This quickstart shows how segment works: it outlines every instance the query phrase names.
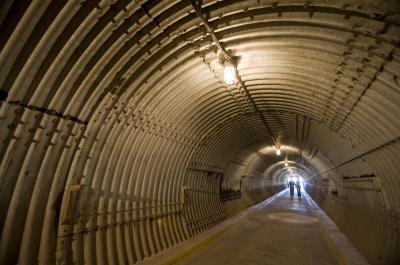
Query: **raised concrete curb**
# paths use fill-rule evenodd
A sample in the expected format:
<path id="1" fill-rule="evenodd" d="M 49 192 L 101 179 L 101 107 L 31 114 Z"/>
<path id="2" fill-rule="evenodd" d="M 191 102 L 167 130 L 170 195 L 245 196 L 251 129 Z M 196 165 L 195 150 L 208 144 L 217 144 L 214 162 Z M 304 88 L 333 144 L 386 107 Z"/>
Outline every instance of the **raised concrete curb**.
<path id="1" fill-rule="evenodd" d="M 321 227 L 322 232 L 323 232 L 343 264 L 346 265 L 370 265 L 367 261 L 359 252 L 350 242 L 347 238 L 340 230 L 336 225 L 325 213 L 307 193 L 304 197 L 305 197 L 312 208 L 313 213 L 315 217 L 319 220 Z"/>
<path id="2" fill-rule="evenodd" d="M 176 265 L 181 264 L 195 253 L 208 246 L 213 242 L 225 235 L 238 221 L 250 215 L 260 211 L 282 196 L 288 189 L 285 189 L 257 204 L 252 206 L 235 216 L 216 226 L 208 231 L 195 236 L 192 238 L 168 249 L 154 256 L 145 259 L 135 264 L 138 265 L 152 265 L 156 264 L 165 265 Z"/>

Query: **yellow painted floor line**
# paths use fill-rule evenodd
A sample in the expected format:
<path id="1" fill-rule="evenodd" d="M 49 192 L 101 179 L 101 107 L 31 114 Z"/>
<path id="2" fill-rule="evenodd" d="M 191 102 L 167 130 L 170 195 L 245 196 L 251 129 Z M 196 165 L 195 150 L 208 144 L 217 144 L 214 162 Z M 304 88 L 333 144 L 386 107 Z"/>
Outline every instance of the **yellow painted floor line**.
<path id="1" fill-rule="evenodd" d="M 259 211 L 263 209 L 273 202 L 279 198 L 285 193 L 287 189 L 285 189 L 259 203 L 250 207 L 237 215 L 227 220 L 206 232 L 211 233 L 207 238 L 207 236 L 203 239 L 194 237 L 186 241 L 182 242 L 182 245 L 178 245 L 171 248 L 165 250 L 166 253 L 162 252 L 158 255 L 146 259 L 137 263 L 137 265 L 151 265 L 155 264 L 166 265 L 177 265 L 182 264 L 195 254 L 208 246 L 219 239 L 234 226 L 235 223 L 249 215 Z M 182 250 L 175 254 L 173 254 L 174 249 L 178 249 L 182 247 Z M 164 260 L 160 261 L 161 256 L 165 255 Z M 198 242 L 191 243 L 190 240 L 197 240 Z M 172 251 L 171 255 L 167 252 Z M 202 236 L 201 234 L 196 236 Z"/>
<path id="2" fill-rule="evenodd" d="M 194 245 L 175 256 L 160 264 L 161 265 L 177 265 L 182 264 L 187 260 L 194 254 L 199 251 L 205 248 L 210 244 L 218 239 L 226 233 L 233 226 L 228 226 L 217 232 L 209 237 Z"/>

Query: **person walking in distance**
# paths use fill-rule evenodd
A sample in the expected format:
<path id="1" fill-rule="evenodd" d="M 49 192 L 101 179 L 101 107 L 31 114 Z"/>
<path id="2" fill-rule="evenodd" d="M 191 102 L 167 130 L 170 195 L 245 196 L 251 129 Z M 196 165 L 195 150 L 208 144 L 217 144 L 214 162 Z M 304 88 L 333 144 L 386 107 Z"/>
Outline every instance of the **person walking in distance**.
<path id="1" fill-rule="evenodd" d="M 301 183 L 299 179 L 300 178 L 297 178 L 296 185 L 298 198 L 302 199 L 301 198 Z"/>
<path id="2" fill-rule="evenodd" d="M 288 183 L 288 184 L 290 191 L 290 197 L 293 198 L 294 194 L 294 189 L 295 183 L 291 178 Z"/>

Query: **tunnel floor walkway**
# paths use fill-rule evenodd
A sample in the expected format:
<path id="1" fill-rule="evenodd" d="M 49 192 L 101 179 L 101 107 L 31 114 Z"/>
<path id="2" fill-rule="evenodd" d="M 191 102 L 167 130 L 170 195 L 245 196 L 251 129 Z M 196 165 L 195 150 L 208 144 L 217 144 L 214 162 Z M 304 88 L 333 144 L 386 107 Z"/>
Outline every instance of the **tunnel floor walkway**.
<path id="1" fill-rule="evenodd" d="M 148 264 L 182 264 L 191 265 L 250 264 L 277 265 L 315 265 L 352 264 L 368 264 L 364 259 L 351 245 L 334 224 L 306 193 L 299 200 L 296 196 L 291 200 L 288 189 L 253 207 L 244 213 L 218 232 L 213 232 L 212 236 L 184 250 L 175 250 L 178 254 L 171 258 L 161 256 L 155 259 L 150 259 Z"/>
<path id="2" fill-rule="evenodd" d="M 338 259 L 324 236 L 321 232 L 318 219 L 314 217 L 306 195 L 301 200 L 295 197 L 291 200 L 288 192 L 287 192 L 277 200 L 273 202 L 263 210 L 255 214 L 250 215 L 236 223 L 234 229 L 230 230 L 224 237 L 210 245 L 205 249 L 197 253 L 183 264 L 197 265 L 210 264 L 208 265 L 227 264 L 251 264 L 280 265 L 287 264 L 306 265 L 310 264 L 327 265 L 340 264 Z"/>

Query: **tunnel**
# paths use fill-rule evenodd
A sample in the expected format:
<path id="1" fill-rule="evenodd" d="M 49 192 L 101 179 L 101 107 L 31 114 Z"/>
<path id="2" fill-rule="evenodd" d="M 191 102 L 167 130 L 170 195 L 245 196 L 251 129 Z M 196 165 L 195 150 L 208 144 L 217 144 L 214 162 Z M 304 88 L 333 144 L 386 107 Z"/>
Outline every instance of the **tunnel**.
<path id="1" fill-rule="evenodd" d="M 287 182 L 292 177 L 303 177 L 306 201 L 313 201 L 338 228 L 362 257 L 371 265 L 400 265 L 400 3 L 394 0 L 100 0 L 1 0 L 0 8 L 0 264 L 140 264 L 162 254 L 206 233 L 273 197 L 287 192 Z"/>

